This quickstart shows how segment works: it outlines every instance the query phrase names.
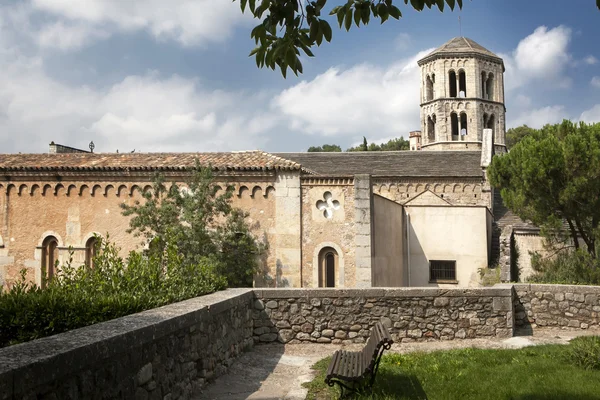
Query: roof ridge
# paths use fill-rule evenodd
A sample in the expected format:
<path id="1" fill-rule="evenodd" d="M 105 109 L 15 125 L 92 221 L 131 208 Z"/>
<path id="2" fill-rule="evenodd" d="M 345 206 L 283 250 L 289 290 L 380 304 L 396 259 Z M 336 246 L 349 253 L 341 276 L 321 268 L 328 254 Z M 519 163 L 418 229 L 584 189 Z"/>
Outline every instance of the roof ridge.
<path id="1" fill-rule="evenodd" d="M 466 37 L 462 36 L 462 38 L 467 45 L 471 50 L 474 50 L 473 46 L 470 44 Z"/>

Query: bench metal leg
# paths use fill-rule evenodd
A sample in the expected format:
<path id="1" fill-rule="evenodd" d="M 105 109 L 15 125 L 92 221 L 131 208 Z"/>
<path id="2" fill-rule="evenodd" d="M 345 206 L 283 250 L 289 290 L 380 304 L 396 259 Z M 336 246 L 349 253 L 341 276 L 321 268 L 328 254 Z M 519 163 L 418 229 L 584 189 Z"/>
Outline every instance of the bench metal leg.
<path id="1" fill-rule="evenodd" d="M 348 397 L 353 394 L 361 394 L 362 392 L 363 391 L 356 387 L 356 383 L 355 383 L 351 385 L 336 379 L 333 379 L 326 383 L 332 387 L 336 384 L 339 386 L 340 390 L 340 395 L 339 399 L 347 398 Z"/>

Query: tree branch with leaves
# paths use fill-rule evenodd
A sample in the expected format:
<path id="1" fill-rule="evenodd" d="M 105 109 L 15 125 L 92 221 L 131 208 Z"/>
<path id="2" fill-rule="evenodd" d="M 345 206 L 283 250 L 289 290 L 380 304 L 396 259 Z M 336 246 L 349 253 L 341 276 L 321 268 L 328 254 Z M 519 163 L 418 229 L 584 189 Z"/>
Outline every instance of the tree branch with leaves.
<path id="1" fill-rule="evenodd" d="M 327 0 L 306 1 L 302 0 L 238 0 L 242 11 L 249 10 L 255 18 L 262 21 L 252 30 L 251 35 L 257 46 L 249 55 L 255 57 L 257 67 L 279 68 L 285 79 L 288 67 L 296 76 L 304 71 L 300 59 L 302 53 L 309 57 L 313 57 L 312 47 L 321 45 L 324 41 L 331 42 L 333 35 L 332 28 L 323 15 L 335 15 L 340 28 L 350 29 L 353 23 L 358 27 L 369 23 L 372 18 L 384 23 L 391 17 L 398 20 L 403 16 L 400 8 L 396 6 L 401 0 L 348 0 L 345 4 L 327 8 Z M 436 8 L 442 13 L 447 5 L 453 11 L 455 7 L 462 8 L 463 0 L 403 0 L 405 5 L 419 11 Z"/>

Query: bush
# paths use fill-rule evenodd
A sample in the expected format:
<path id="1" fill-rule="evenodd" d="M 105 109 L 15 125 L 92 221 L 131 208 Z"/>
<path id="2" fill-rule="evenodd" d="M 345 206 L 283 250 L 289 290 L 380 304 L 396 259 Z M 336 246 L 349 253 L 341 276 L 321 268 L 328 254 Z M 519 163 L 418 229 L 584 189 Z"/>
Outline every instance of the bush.
<path id="1" fill-rule="evenodd" d="M 94 269 L 73 267 L 71 261 L 59 267 L 55 278 L 48 282 L 44 289 L 26 282 L 24 271 L 21 281 L 6 291 L 0 292 L 0 347 L 55 334 L 209 293 L 226 288 L 226 280 L 215 272 L 222 268 L 216 257 L 204 257 L 194 264 L 182 263 L 176 244 L 168 243 L 165 254 L 160 258 L 144 256 L 140 253 L 131 252 L 126 260 L 119 257 L 117 248 L 110 241 L 99 238 L 99 252 L 94 261 Z"/>
<path id="2" fill-rule="evenodd" d="M 586 336 L 584 337 L 579 337 L 571 340 L 567 356 L 570 362 L 587 370 L 596 370 L 600 369 L 600 336 Z"/>
<path id="3" fill-rule="evenodd" d="M 538 254 L 532 255 L 532 266 L 535 272 L 529 279 L 530 282 L 541 283 L 574 284 L 600 285 L 600 260 L 593 258 L 588 252 L 581 250 L 576 251 L 559 253 L 556 257 L 544 259 Z"/>

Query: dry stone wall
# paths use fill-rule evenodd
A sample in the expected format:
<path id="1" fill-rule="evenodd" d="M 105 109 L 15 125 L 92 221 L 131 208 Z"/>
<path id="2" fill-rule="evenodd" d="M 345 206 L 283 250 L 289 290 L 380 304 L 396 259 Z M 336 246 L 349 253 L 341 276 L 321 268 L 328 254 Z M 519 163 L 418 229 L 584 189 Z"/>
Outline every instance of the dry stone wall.
<path id="1" fill-rule="evenodd" d="M 333 290 L 329 289 L 255 290 L 257 299 L 254 303 L 254 343 L 278 341 L 291 344 L 304 342 L 325 343 L 363 343 L 368 338 L 370 329 L 378 320 L 388 327 L 394 340 L 400 342 L 459 339 L 481 337 L 512 337 L 513 318 L 511 285 L 483 289 L 455 289 L 447 290 L 432 288 L 364 289 Z"/>
<path id="2" fill-rule="evenodd" d="M 236 289 L 201 297 L 27 343 L 0 349 L 0 399 L 106 399 L 110 398 L 133 399 L 187 399 L 209 380 L 224 373 L 240 352 L 253 345 L 251 311 L 253 295 L 251 289 Z"/>
<path id="3" fill-rule="evenodd" d="M 526 284 L 518 284 L 513 286 L 517 294 L 514 300 L 515 320 L 515 328 L 529 330 L 539 327 L 560 327 L 586 329 L 599 327 L 600 301 L 600 287 L 595 286 Z"/>

